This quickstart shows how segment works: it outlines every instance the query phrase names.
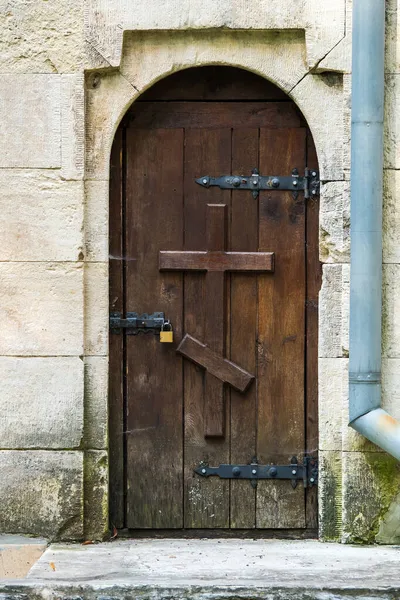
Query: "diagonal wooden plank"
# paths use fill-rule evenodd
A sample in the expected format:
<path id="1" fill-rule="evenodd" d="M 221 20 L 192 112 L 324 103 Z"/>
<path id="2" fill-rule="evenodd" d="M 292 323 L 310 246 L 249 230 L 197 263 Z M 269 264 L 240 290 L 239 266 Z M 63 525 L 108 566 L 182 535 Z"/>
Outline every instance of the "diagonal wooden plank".
<path id="1" fill-rule="evenodd" d="M 186 334 L 176 351 L 190 360 L 207 370 L 207 372 L 224 382 L 229 384 L 240 392 L 245 392 L 248 388 L 254 379 L 254 376 L 234 363 L 224 358 L 213 351 L 206 345 L 188 334 Z"/>
<path id="2" fill-rule="evenodd" d="M 210 271 L 251 271 L 274 272 L 274 252 L 226 252 L 216 251 L 212 252 L 202 251 L 160 251 L 159 256 L 159 270 L 187 270 Z"/>

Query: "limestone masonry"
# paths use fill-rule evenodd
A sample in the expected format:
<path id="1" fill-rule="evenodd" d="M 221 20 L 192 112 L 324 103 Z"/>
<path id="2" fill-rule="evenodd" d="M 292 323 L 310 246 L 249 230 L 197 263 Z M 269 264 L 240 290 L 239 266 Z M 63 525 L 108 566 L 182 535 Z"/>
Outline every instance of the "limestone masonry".
<path id="1" fill-rule="evenodd" d="M 320 296 L 319 375 L 320 538 L 326 541 L 400 543 L 400 472 L 397 462 L 349 428 L 347 389 L 350 221 L 349 212 L 351 51 L 351 0 L 128 0 L 2 0 L 0 14 L 0 137 L 3 143 L 0 158 L 0 227 L 2 238 L 0 246 L 0 532 L 33 534 L 61 540 L 101 539 L 108 530 L 107 402 L 108 360 L 108 197 L 109 159 L 113 136 L 127 109 L 143 91 L 165 76 L 186 67 L 205 65 L 234 65 L 263 76 L 285 91 L 301 110 L 313 133 L 321 173 L 320 258 L 324 265 Z M 400 0 L 386 0 L 386 62 L 384 240 L 383 407 L 398 419 L 400 415 Z"/>

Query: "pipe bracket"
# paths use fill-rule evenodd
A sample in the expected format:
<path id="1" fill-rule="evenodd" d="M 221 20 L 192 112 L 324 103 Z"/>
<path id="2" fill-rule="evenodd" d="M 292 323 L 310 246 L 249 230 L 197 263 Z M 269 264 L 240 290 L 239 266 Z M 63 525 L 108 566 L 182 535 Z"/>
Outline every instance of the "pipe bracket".
<path id="1" fill-rule="evenodd" d="M 349 384 L 376 384 L 381 383 L 381 372 L 374 372 L 369 372 L 359 373 L 355 373 L 349 372 Z"/>

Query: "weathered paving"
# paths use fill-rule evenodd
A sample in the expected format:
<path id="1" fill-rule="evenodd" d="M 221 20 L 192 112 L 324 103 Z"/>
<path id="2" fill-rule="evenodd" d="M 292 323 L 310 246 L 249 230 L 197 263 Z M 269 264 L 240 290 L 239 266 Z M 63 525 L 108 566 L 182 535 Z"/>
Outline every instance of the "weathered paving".
<path id="1" fill-rule="evenodd" d="M 50 545 L 23 582 L 0 582 L 0 599 L 81 599 L 124 600 L 130 598 L 216 600 L 224 598 L 282 600 L 292 598 L 298 600 L 334 600 L 342 598 L 385 599 L 398 599 L 400 592 L 399 547 L 361 547 L 305 541 L 249 540 L 232 539 L 228 540 L 129 540 L 93 545 Z"/>

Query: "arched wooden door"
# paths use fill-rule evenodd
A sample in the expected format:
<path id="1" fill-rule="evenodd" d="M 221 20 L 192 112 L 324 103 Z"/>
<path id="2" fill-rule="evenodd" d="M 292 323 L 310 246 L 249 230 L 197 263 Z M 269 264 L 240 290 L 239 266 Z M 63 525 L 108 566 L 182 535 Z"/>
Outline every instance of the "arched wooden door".
<path id="1" fill-rule="evenodd" d="M 317 458 L 317 306 L 321 272 L 318 257 L 318 197 L 272 187 L 257 194 L 241 188 L 257 184 L 245 179 L 255 167 L 262 176 L 290 176 L 295 168 L 302 177 L 306 168 L 317 171 L 315 150 L 306 123 L 292 101 L 273 85 L 247 72 L 232 68 L 208 67 L 183 71 L 160 82 L 134 104 L 117 132 L 111 158 L 110 219 L 110 312 L 125 319 L 128 313 L 162 313 L 173 324 L 173 343 L 161 343 L 158 333 L 133 335 L 138 329 L 118 329 L 114 319 L 110 339 L 110 487 L 111 521 L 117 528 L 167 530 L 289 530 L 295 535 L 312 534 L 316 527 L 316 489 L 296 480 L 304 474 L 303 459 L 307 453 Z M 209 177 L 234 174 L 240 178 L 227 189 L 209 185 Z M 209 468 L 228 464 L 211 477 Z"/>

